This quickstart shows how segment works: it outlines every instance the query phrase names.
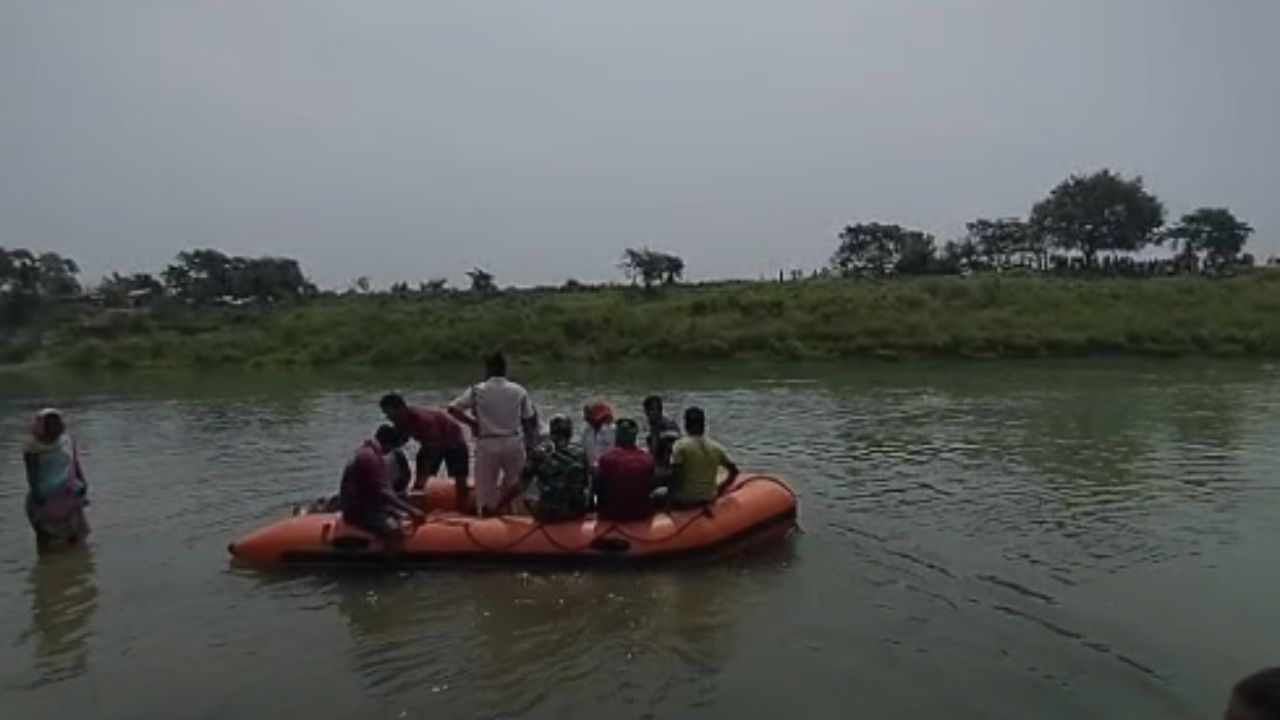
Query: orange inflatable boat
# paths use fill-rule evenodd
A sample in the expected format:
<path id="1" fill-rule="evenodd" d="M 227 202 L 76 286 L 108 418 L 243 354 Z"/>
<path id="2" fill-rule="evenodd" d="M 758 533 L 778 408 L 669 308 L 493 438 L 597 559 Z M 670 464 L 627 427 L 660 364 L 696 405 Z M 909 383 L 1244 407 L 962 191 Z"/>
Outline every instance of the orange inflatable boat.
<path id="1" fill-rule="evenodd" d="M 408 527 L 405 539 L 388 544 L 361 530 L 344 524 L 339 513 L 302 514 L 270 524 L 231 543 L 228 549 L 236 559 L 253 565 L 324 564 L 359 562 L 528 561 L 610 562 L 624 564 L 708 553 L 753 536 L 793 527 L 797 510 L 796 496 L 783 481 L 773 476 L 744 474 L 715 502 L 705 509 L 660 512 L 646 521 L 619 523 L 601 520 L 592 515 L 574 522 L 543 524 L 527 516 L 474 517 L 457 513 L 452 482 L 433 480 L 416 500 L 429 512 L 424 523 Z"/>

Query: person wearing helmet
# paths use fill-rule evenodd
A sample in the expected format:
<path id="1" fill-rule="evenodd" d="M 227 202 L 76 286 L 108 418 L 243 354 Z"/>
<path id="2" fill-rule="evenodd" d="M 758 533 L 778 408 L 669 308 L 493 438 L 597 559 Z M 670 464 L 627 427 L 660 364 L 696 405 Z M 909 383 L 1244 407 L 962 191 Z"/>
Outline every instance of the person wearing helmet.
<path id="1" fill-rule="evenodd" d="M 580 442 L 586 454 L 591 472 L 595 472 L 600 458 L 615 445 L 615 431 L 613 411 L 610 405 L 602 400 L 596 400 L 584 406 L 583 413 L 584 424 Z"/>
<path id="2" fill-rule="evenodd" d="M 588 461 L 582 446 L 573 441 L 573 423 L 567 416 L 555 416 L 549 422 L 549 438 L 532 452 L 517 493 L 532 485 L 536 491 L 537 498 L 527 503 L 531 515 L 543 522 L 561 522 L 581 518 L 588 510 Z"/>
<path id="3" fill-rule="evenodd" d="M 638 521 L 650 517 L 654 512 L 654 504 L 651 496 L 655 486 L 655 463 L 649 453 L 636 446 L 640 427 L 635 421 L 623 418 L 616 422 L 616 446 L 601 457 L 595 481 L 598 514 L 601 519 L 618 522 Z"/>

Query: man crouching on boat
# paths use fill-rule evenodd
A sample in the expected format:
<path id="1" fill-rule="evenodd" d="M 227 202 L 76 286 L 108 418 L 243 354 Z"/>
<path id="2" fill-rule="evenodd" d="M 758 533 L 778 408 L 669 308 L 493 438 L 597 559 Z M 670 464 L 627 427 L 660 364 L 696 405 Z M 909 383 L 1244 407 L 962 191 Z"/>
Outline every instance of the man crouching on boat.
<path id="1" fill-rule="evenodd" d="M 390 425 L 381 425 L 373 438 L 365 441 L 345 467 L 340 486 L 340 500 L 344 522 L 384 539 L 396 538 L 403 535 L 402 519 L 405 515 L 418 523 L 425 519 L 424 513 L 398 496 L 386 482 L 387 473 L 384 457 L 400 449 L 407 441 L 405 434 Z"/>

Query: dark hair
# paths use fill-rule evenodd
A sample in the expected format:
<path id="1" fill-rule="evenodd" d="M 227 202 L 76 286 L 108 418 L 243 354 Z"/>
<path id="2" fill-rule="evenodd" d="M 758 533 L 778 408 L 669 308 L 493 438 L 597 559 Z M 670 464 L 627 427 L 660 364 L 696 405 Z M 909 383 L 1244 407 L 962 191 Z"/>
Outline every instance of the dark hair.
<path id="1" fill-rule="evenodd" d="M 375 433 L 375 438 L 379 443 L 385 447 L 398 448 L 402 446 L 406 443 L 408 438 L 403 432 L 392 425 L 388 424 L 383 424 L 378 427 Z"/>
<path id="2" fill-rule="evenodd" d="M 562 415 L 556 415 L 549 420 L 548 427 L 548 434 L 553 437 L 572 438 L 573 432 L 573 425 L 572 421 L 568 416 Z"/>
<path id="3" fill-rule="evenodd" d="M 503 353 L 499 352 L 494 352 L 485 358 L 485 364 L 486 372 L 489 377 L 505 377 L 507 370 L 507 361 Z"/>
<path id="4" fill-rule="evenodd" d="M 1239 703 L 1245 706 L 1261 720 L 1280 720 L 1280 667 L 1273 667 L 1258 672 L 1238 682 L 1233 690 L 1233 695 Z"/>
<path id="5" fill-rule="evenodd" d="M 661 411 L 663 407 L 663 401 L 661 397 L 657 395 L 649 395 L 644 398 L 642 408 L 647 411 L 654 409 Z"/>
<path id="6" fill-rule="evenodd" d="M 380 408 L 385 411 L 395 410 L 407 408 L 407 403 L 401 394 L 395 393 L 390 393 L 383 396 L 380 400 Z"/>
<path id="7" fill-rule="evenodd" d="M 696 436 L 704 434 L 706 425 L 706 415 L 702 408 L 695 406 L 691 406 L 684 411 L 684 419 L 685 429 L 688 434 Z"/>
<path id="8" fill-rule="evenodd" d="M 639 433 L 639 426 L 634 420 L 627 418 L 622 418 L 617 421 L 615 425 L 615 437 L 617 445 L 623 447 L 635 447 L 637 438 Z"/>

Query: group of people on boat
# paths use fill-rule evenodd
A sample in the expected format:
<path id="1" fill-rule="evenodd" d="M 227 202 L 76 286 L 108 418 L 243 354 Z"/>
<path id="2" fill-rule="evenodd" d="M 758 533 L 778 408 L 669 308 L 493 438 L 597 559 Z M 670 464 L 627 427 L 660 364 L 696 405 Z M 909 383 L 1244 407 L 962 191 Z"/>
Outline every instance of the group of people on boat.
<path id="1" fill-rule="evenodd" d="M 401 533 L 406 521 L 422 521 L 424 510 L 408 500 L 408 492 L 422 490 L 427 480 L 443 471 L 453 480 L 459 510 L 483 516 L 525 512 L 546 523 L 573 521 L 594 510 L 602 520 L 621 521 L 643 520 L 662 508 L 680 509 L 708 505 L 730 486 L 740 472 L 723 447 L 706 434 L 706 413 L 699 407 L 685 409 L 683 429 L 665 413 L 662 399 L 654 394 L 643 400 L 644 424 L 631 418 L 615 418 L 611 405 L 599 400 L 584 405 L 582 431 L 575 437 L 573 419 L 559 414 L 543 426 L 527 389 L 507 377 L 507 361 L 500 352 L 485 358 L 485 380 L 467 388 L 443 408 L 410 405 L 399 393 L 382 396 L 379 406 L 387 420 L 346 464 L 337 500 L 325 509 L 341 510 L 345 522 L 385 537 Z M 403 449 L 411 439 L 419 448 L 412 469 Z M 464 429 L 474 438 L 474 465 Z"/>

